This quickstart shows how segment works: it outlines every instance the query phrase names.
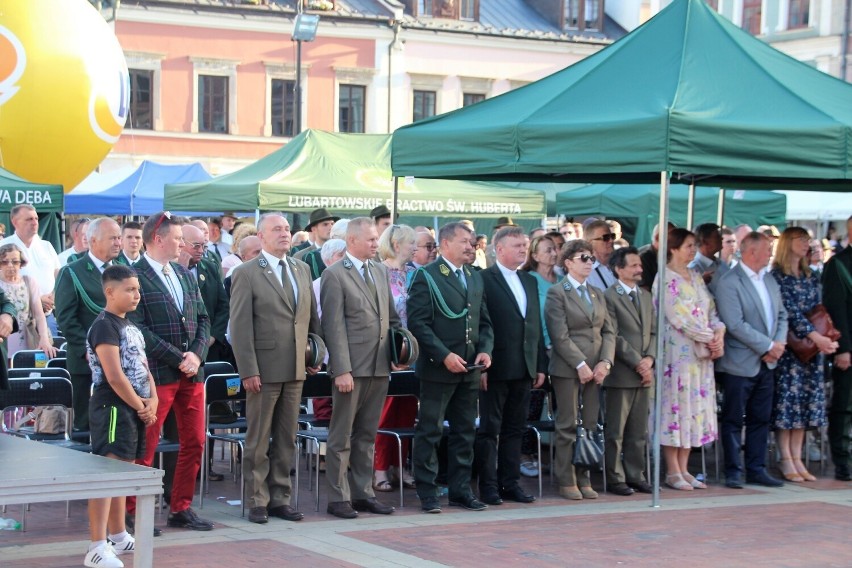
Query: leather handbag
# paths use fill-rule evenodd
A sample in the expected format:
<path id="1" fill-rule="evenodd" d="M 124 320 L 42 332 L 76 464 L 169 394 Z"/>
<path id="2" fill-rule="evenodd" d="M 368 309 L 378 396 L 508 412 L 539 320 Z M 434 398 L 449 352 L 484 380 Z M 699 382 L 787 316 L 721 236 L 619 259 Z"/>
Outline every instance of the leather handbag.
<path id="1" fill-rule="evenodd" d="M 579 389 L 577 416 L 577 429 L 572 462 L 575 467 L 597 472 L 603 471 L 604 467 L 604 420 L 603 395 L 601 390 L 601 401 L 598 420 L 593 430 L 589 430 L 584 426 L 582 418 L 584 385 L 580 384 Z"/>
<path id="2" fill-rule="evenodd" d="M 830 316 L 827 310 L 823 304 L 817 304 L 814 308 L 807 312 L 805 316 L 817 332 L 833 341 L 837 341 L 841 337 L 841 333 L 836 329 Z M 802 363 L 809 363 L 819 352 L 819 349 L 809 337 L 799 338 L 792 330 L 788 330 L 787 345 Z"/>

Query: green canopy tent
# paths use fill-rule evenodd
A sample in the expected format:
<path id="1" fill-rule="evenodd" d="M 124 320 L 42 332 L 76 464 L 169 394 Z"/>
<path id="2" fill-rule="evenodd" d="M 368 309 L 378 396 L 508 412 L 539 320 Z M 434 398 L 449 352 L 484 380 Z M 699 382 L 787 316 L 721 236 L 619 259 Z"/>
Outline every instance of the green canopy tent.
<path id="1" fill-rule="evenodd" d="M 238 171 L 201 182 L 165 185 L 164 206 L 168 209 L 187 211 L 282 211 L 306 213 L 323 206 L 337 215 L 364 215 L 379 204 L 391 207 L 394 182 L 390 167 L 390 135 L 344 134 L 307 129 L 277 151 Z M 431 225 L 434 218 L 490 218 L 505 216 L 521 219 L 534 219 L 537 225 L 546 214 L 544 192 L 483 182 L 446 181 L 406 178 L 399 180 L 398 210 L 401 222 Z"/>
<path id="2" fill-rule="evenodd" d="M 4 169 L 0 168 L 0 221 L 6 225 L 6 234 L 10 235 L 13 231 L 9 217 L 11 211 L 16 205 L 27 203 L 35 207 L 39 215 L 39 233 L 40 237 L 51 242 L 57 251 L 63 250 L 61 232 L 61 217 L 64 207 L 64 194 L 62 185 L 35 183 L 27 181 Z"/>
<path id="3" fill-rule="evenodd" d="M 762 188 L 851 191 L 852 183 L 852 87 L 774 49 L 723 18 L 701 0 L 675 0 L 653 18 L 611 46 L 547 78 L 486 101 L 398 129 L 393 138 L 392 163 L 394 175 L 459 179 L 628 183 L 660 183 L 660 220 L 668 220 L 669 181 L 730 188 Z M 661 368 L 658 368 L 654 435 L 654 505 L 659 502 Z M 659 265 L 665 272 L 666 231 L 661 233 Z M 663 334 L 657 334 L 658 350 L 662 352 Z M 665 322 L 660 311 L 657 328 L 663 329 Z"/>
<path id="4" fill-rule="evenodd" d="M 639 247 L 650 242 L 654 225 L 658 223 L 660 186 L 651 184 L 593 184 L 559 192 L 556 197 L 556 206 L 559 214 L 569 216 L 592 216 L 599 215 L 620 221 L 629 241 Z M 725 190 L 724 224 L 731 227 L 741 224 L 748 224 L 754 227 L 765 224 L 783 229 L 786 224 L 786 196 L 780 193 L 764 191 Z M 707 222 L 717 222 L 719 189 L 714 188 L 696 187 L 693 226 Z M 687 226 L 688 190 L 687 186 L 671 186 L 669 198 L 669 219 L 679 226 Z"/>

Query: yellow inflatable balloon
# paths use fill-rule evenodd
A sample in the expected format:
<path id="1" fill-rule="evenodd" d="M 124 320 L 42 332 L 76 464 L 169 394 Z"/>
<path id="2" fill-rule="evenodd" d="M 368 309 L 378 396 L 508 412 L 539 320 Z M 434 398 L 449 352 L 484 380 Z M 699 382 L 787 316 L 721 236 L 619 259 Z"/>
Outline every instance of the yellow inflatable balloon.
<path id="1" fill-rule="evenodd" d="M 0 166 L 29 181 L 62 184 L 66 192 L 70 191 L 98 166 L 120 136 L 128 113 L 129 95 L 128 71 L 122 50 L 113 32 L 98 12 L 85 0 L 0 0 Z"/>

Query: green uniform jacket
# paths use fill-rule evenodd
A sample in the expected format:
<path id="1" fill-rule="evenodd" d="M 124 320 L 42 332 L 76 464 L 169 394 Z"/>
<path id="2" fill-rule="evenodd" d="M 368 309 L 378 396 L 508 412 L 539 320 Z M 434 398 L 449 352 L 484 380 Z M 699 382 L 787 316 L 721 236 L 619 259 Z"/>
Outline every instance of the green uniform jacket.
<path id="1" fill-rule="evenodd" d="M 88 331 L 97 316 L 103 309 L 106 302 L 102 285 L 101 272 L 94 264 L 87 253 L 81 258 L 68 264 L 60 270 L 55 283 L 55 314 L 58 326 L 67 342 L 67 354 L 66 367 L 70 374 L 88 374 L 90 370 L 86 357 L 86 343 Z M 72 270 L 82 289 L 77 288 L 71 275 Z"/>
<path id="2" fill-rule="evenodd" d="M 220 267 L 206 259 L 202 259 L 197 266 L 198 278 L 198 283 L 203 302 L 210 319 L 210 335 L 223 344 L 227 342 L 225 336 L 229 318 L 229 300 L 225 292 Z"/>
<path id="3" fill-rule="evenodd" d="M 12 303 L 7 298 L 4 292 L 0 289 L 0 314 L 9 314 L 12 318 L 12 333 L 19 330 L 17 322 L 17 312 Z M 7 345 L 4 340 L 0 345 L 0 354 L 2 354 L 0 362 L 0 389 L 8 389 L 8 380 L 7 359 L 8 361 Z"/>

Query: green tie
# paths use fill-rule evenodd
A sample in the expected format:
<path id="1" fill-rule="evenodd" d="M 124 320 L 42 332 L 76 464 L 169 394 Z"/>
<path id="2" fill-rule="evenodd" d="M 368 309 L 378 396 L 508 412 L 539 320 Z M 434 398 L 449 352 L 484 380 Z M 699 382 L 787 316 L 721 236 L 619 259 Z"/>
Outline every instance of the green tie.
<path id="1" fill-rule="evenodd" d="M 296 299 L 292 283 L 288 275 L 285 260 L 279 260 L 279 264 L 281 268 L 281 276 L 282 286 L 289 303 L 295 312 L 296 307 Z"/>
<path id="2" fill-rule="evenodd" d="M 630 296 L 639 317 L 641 323 L 642 318 L 641 315 L 641 309 L 638 296 L 638 292 L 636 290 L 629 292 L 629 296 Z"/>
<path id="3" fill-rule="evenodd" d="M 467 289 L 466 283 L 463 277 L 461 269 L 456 269 L 455 273 L 463 288 Z"/>
<path id="4" fill-rule="evenodd" d="M 369 269 L 369 261 L 365 261 L 363 265 L 363 273 L 365 282 L 368 288 L 378 304 L 378 296 L 376 287 Z"/>
<path id="5" fill-rule="evenodd" d="M 588 291 L 585 285 L 581 285 L 577 288 L 582 298 L 584 307 L 586 308 L 587 313 L 591 316 L 593 313 L 593 305 L 588 294 Z"/>

